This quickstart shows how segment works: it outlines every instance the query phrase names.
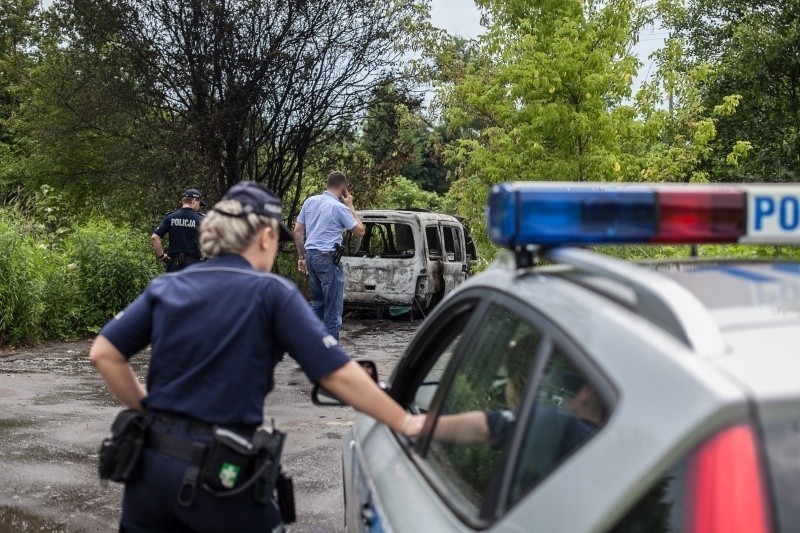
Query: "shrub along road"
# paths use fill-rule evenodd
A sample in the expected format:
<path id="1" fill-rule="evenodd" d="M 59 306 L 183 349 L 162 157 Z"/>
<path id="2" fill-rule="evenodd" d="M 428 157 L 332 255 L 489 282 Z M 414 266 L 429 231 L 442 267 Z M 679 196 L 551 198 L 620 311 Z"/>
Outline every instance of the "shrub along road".
<path id="1" fill-rule="evenodd" d="M 111 531 L 117 527 L 121 490 L 115 483 L 101 489 L 96 476 L 96 452 L 120 406 L 88 363 L 89 341 L 45 345 L 37 348 L 0 354 L 0 531 Z M 289 432 L 283 461 L 294 477 L 299 520 L 290 531 L 338 531 L 343 526 L 340 443 L 355 416 L 351 408 L 321 408 L 312 405 L 310 399 L 311 385 L 292 360 L 286 359 L 276 369 L 276 386 L 265 407 L 265 419 L 274 418 L 278 427 Z M 346 320 L 342 335 L 343 346 L 351 356 L 376 360 L 383 380 L 387 378 L 419 322 Z M 145 376 L 148 357 L 147 351 L 131 360 L 138 375 Z"/>

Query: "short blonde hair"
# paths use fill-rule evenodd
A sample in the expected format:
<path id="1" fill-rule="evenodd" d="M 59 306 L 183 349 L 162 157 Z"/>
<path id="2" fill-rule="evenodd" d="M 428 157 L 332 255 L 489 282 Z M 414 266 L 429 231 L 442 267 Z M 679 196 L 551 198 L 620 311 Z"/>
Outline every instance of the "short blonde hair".
<path id="1" fill-rule="evenodd" d="M 271 227 L 277 234 L 278 228 L 278 220 L 252 213 L 241 216 L 230 216 L 224 215 L 211 209 L 201 224 L 199 241 L 203 255 L 209 259 L 230 253 L 241 253 L 248 247 L 257 233 L 265 227 Z M 243 211 L 242 204 L 236 200 L 223 200 L 213 206 L 233 215 L 240 215 Z"/>

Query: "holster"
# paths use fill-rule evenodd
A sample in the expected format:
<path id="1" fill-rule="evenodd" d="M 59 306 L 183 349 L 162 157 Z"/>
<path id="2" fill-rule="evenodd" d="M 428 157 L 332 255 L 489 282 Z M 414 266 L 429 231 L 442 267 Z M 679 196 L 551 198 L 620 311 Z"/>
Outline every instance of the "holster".
<path id="1" fill-rule="evenodd" d="M 260 503 L 266 503 L 272 498 L 280 471 L 280 458 L 286 434 L 274 429 L 270 430 L 258 429 L 251 440 L 224 429 L 215 428 L 214 433 L 215 440 L 202 464 L 200 475 L 202 487 L 216 497 L 228 497 L 236 495 L 252 487 L 254 500 Z"/>
<path id="2" fill-rule="evenodd" d="M 111 436 L 103 440 L 99 452 L 98 474 L 101 479 L 124 483 L 130 481 L 135 477 L 137 465 L 145 443 L 146 426 L 144 416 L 132 409 L 127 409 L 118 414 L 111 426 Z"/>
<path id="3" fill-rule="evenodd" d="M 336 243 L 338 244 L 334 244 L 333 265 L 339 265 L 345 250 L 345 248 L 343 245 Z"/>

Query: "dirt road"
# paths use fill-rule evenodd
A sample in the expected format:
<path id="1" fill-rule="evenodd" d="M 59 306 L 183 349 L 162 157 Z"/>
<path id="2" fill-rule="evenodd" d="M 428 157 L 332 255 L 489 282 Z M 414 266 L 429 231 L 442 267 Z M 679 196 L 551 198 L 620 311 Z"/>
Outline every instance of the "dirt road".
<path id="1" fill-rule="evenodd" d="M 89 342 L 56 344 L 0 355 L 0 531 L 28 532 L 113 531 L 117 529 L 121 491 L 115 483 L 101 489 L 96 476 L 96 451 L 120 405 L 111 396 L 87 361 Z M 284 457 L 286 466 L 294 475 L 299 520 L 290 531 L 339 531 L 342 524 L 342 500 L 340 446 L 354 416 L 350 408 L 320 408 L 312 405 L 310 399 L 311 385 L 293 361 L 287 358 L 276 369 L 276 387 L 265 405 L 265 416 L 275 418 L 277 426 L 288 431 L 289 437 Z M 387 377 L 419 323 L 374 320 L 358 321 L 345 320 L 341 344 L 353 357 L 370 358 L 378 363 L 382 379 Z M 149 353 L 145 352 L 131 360 L 138 375 L 145 376 Z"/>

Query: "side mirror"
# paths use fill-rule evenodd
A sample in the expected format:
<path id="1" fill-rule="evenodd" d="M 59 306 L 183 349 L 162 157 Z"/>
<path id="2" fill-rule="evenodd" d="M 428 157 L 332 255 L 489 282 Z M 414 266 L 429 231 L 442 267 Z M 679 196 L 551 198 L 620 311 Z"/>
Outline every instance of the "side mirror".
<path id="1" fill-rule="evenodd" d="M 315 384 L 313 388 L 311 397 L 314 404 L 320 406 L 343 406 L 347 405 L 334 394 L 318 384 Z M 367 373 L 376 384 L 378 383 L 379 379 L 377 366 L 372 360 L 359 360 L 357 362 Z"/>

